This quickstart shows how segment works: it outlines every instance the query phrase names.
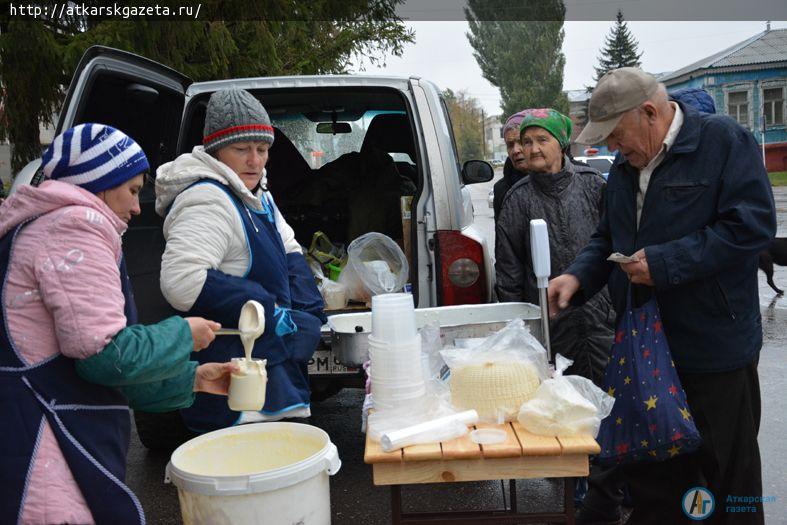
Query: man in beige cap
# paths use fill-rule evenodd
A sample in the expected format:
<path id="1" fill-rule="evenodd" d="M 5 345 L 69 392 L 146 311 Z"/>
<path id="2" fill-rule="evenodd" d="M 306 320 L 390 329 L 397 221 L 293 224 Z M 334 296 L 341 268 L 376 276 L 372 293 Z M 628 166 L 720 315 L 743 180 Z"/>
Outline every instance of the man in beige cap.
<path id="1" fill-rule="evenodd" d="M 754 136 L 729 117 L 701 113 L 692 107 L 668 99 L 664 86 L 638 68 L 623 68 L 609 72 L 598 83 L 589 102 L 589 122 L 576 141 L 594 144 L 605 140 L 610 150 L 620 152 L 610 170 L 603 215 L 593 238 L 564 273 L 550 282 L 549 295 L 551 314 L 586 301 L 607 284 L 620 322 L 627 310 L 626 303 L 630 288 L 635 307 L 655 297 L 661 318 L 658 329 L 665 333 L 695 423 L 703 442 L 697 452 L 681 454 L 664 461 L 632 464 L 623 469 L 635 507 L 628 524 L 687 522 L 691 510 L 683 510 L 684 495 L 694 487 L 706 487 L 716 500 L 708 522 L 758 524 L 764 521 L 761 502 L 752 504 L 756 513 L 726 513 L 728 497 L 757 497 L 762 495 L 760 456 L 756 438 L 761 414 L 757 365 L 762 338 L 758 293 L 757 256 L 775 234 L 776 218 L 771 187 Z M 607 259 L 614 252 L 635 257 L 634 262 L 614 263 Z"/>

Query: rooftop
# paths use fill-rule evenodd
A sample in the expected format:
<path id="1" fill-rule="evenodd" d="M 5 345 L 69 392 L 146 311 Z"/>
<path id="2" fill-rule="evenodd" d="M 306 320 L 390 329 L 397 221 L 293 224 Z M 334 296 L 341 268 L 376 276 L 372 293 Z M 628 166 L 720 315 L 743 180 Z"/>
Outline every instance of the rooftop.
<path id="1" fill-rule="evenodd" d="M 666 75 L 658 80 L 667 83 L 671 80 L 675 80 L 695 72 L 730 67 L 753 66 L 772 63 L 787 62 L 787 29 L 775 29 L 762 32 L 719 52 Z"/>
<path id="2" fill-rule="evenodd" d="M 580 89 L 578 90 L 567 90 L 565 93 L 570 103 L 573 102 L 583 102 L 589 100 L 591 93 L 584 89 Z"/>

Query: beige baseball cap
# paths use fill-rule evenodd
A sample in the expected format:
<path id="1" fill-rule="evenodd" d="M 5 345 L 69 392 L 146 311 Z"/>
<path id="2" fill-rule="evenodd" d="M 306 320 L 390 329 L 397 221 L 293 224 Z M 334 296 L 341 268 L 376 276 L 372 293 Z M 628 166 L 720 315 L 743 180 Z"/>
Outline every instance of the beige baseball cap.
<path id="1" fill-rule="evenodd" d="M 600 79 L 590 99 L 588 110 L 589 121 L 575 141 L 582 144 L 596 144 L 602 142 L 615 128 L 623 116 L 625 112 L 637 107 L 652 97 L 657 91 L 659 83 L 653 76 L 636 67 L 623 67 L 609 72 Z"/>

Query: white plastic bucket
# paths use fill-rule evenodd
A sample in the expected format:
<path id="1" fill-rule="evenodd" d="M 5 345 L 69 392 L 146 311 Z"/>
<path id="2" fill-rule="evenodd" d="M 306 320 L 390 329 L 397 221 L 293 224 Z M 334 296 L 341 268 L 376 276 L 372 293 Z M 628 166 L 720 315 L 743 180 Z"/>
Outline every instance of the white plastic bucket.
<path id="1" fill-rule="evenodd" d="M 276 422 L 241 425 L 208 433 L 188 441 L 174 451 L 166 468 L 165 482 L 171 482 L 177 487 L 184 525 L 211 524 L 243 524 L 290 525 L 297 522 L 306 525 L 329 525 L 331 521 L 330 504 L 329 477 L 339 471 L 341 464 L 336 447 L 324 431 L 316 427 L 304 424 Z"/>

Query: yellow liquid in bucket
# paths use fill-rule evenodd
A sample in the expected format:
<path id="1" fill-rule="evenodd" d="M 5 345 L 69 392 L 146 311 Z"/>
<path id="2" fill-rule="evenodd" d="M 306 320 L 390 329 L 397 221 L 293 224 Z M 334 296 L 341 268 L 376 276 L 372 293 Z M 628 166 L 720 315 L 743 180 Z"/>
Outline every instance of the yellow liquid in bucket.
<path id="1" fill-rule="evenodd" d="M 189 473 L 206 476 L 236 476 L 256 474 L 284 467 L 302 461 L 321 451 L 326 444 L 324 440 L 285 429 L 229 434 L 203 442 L 194 444 L 185 450 L 173 463 L 177 468 Z"/>

